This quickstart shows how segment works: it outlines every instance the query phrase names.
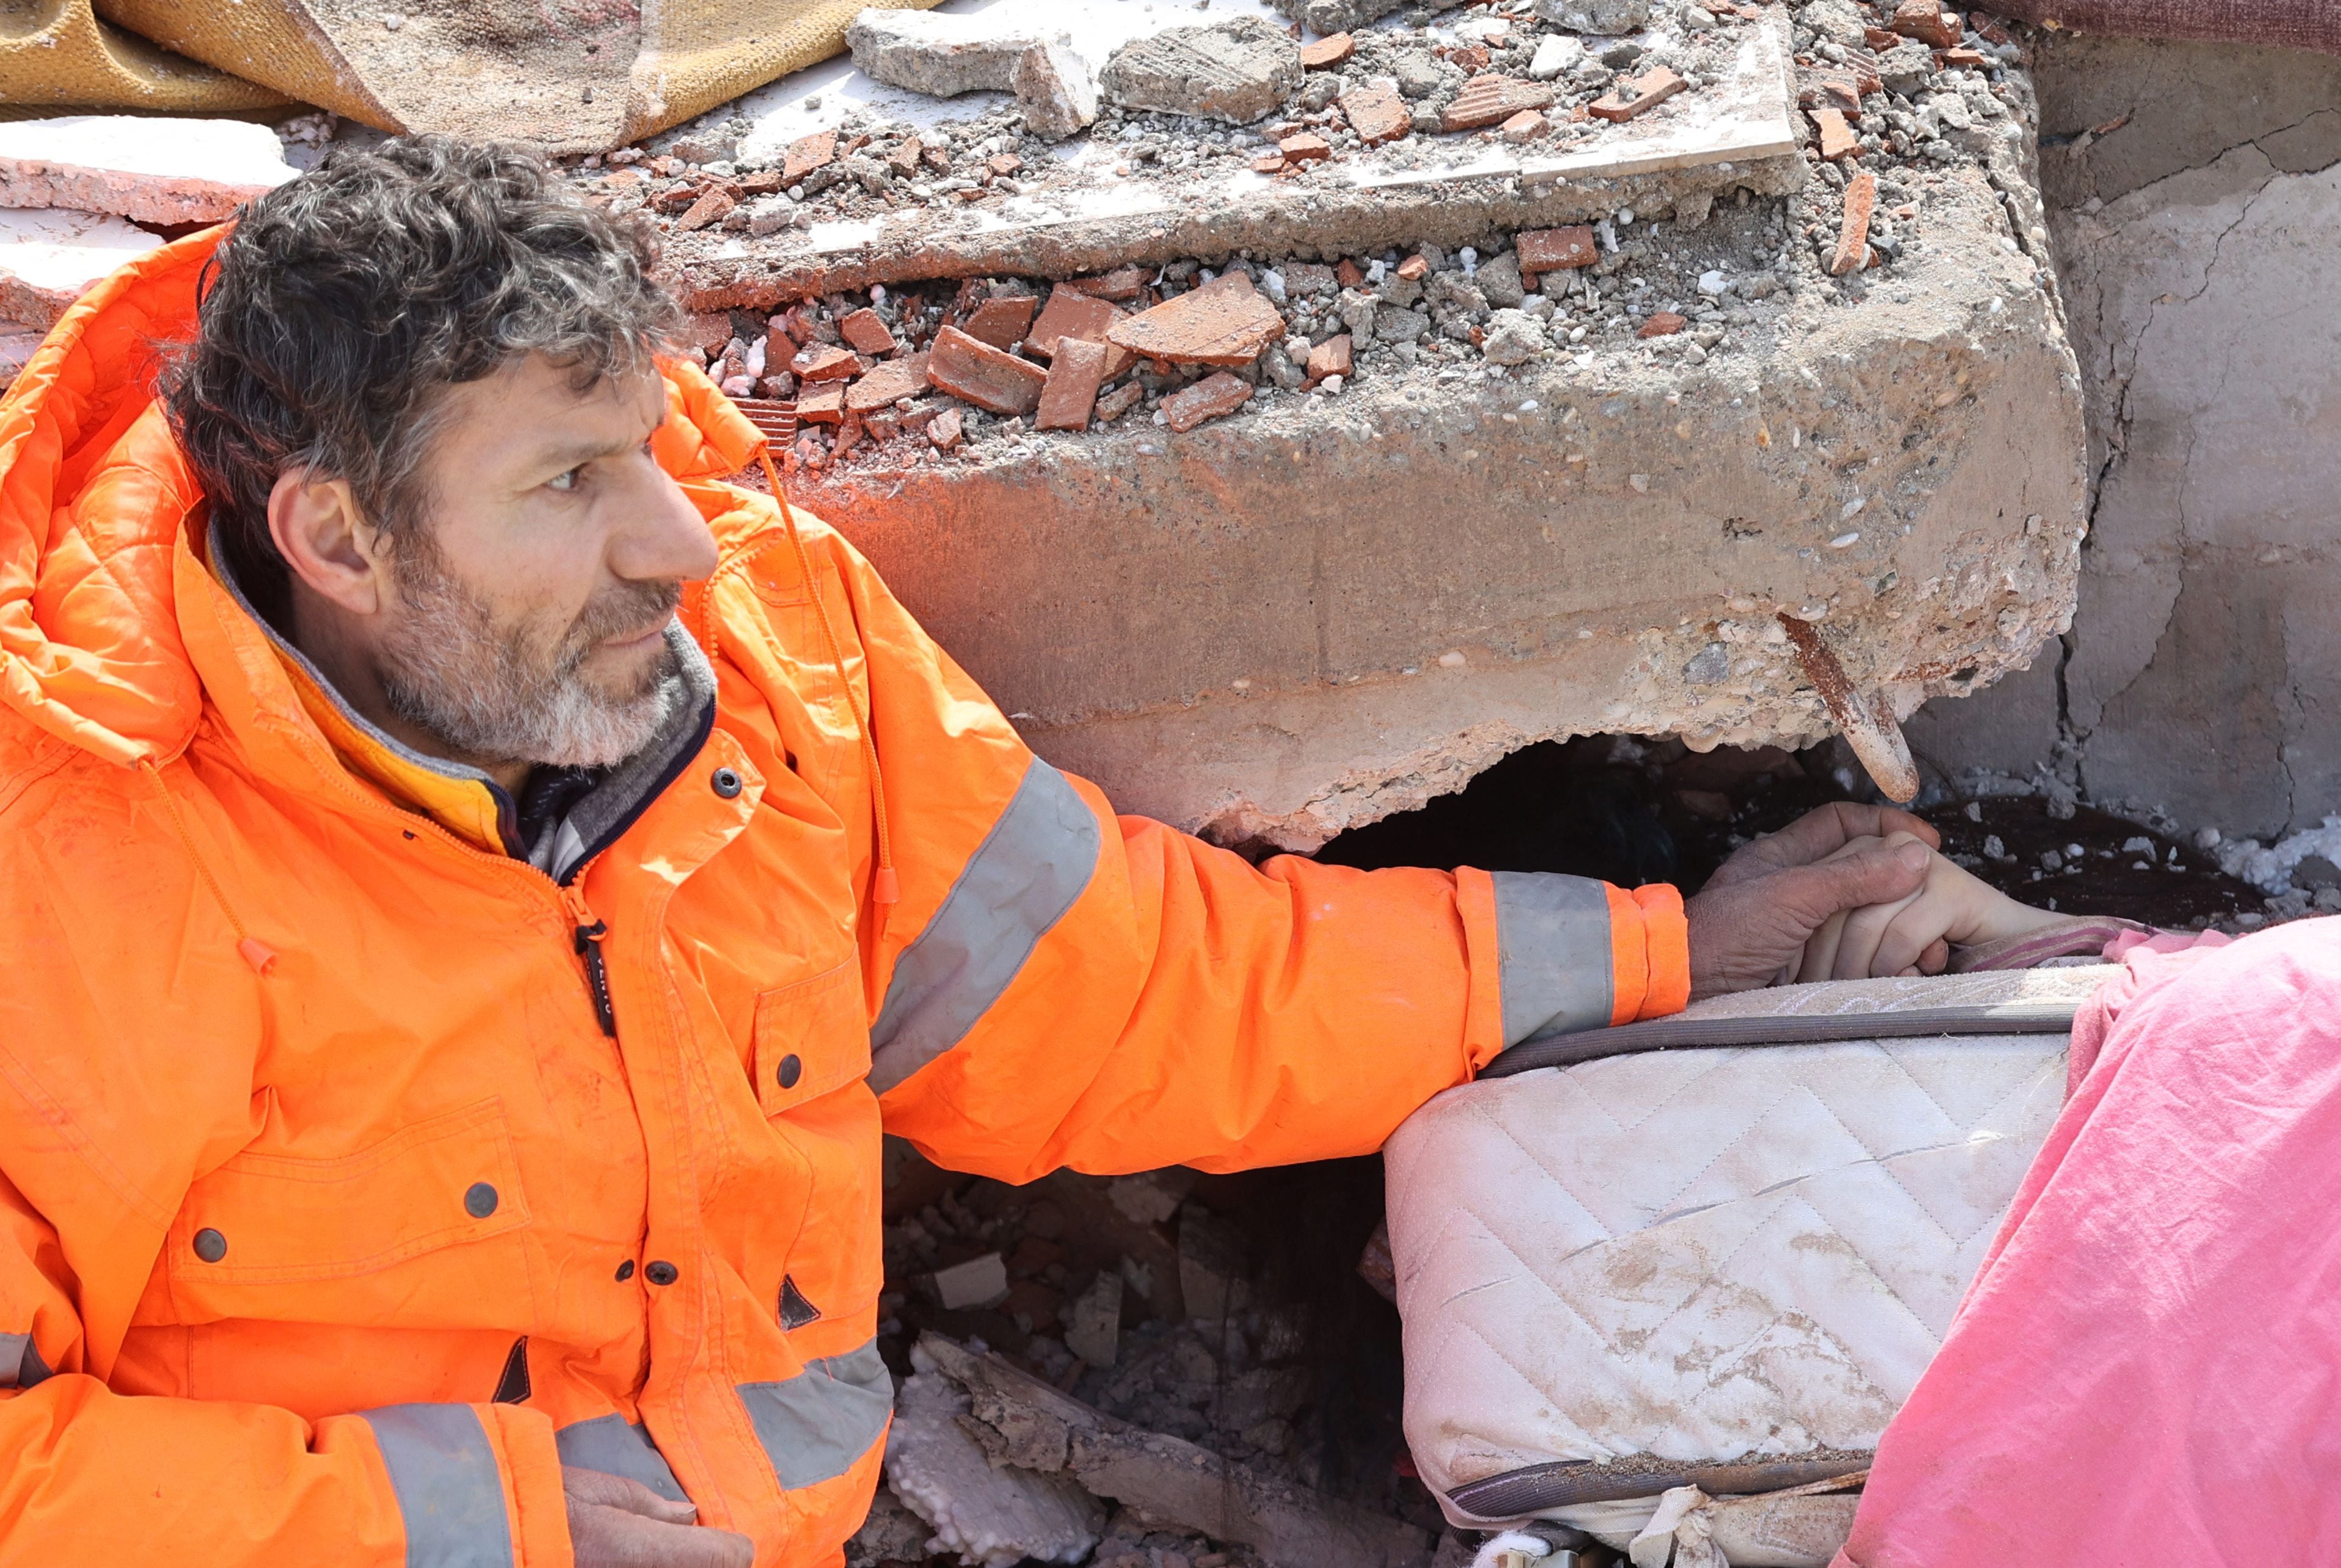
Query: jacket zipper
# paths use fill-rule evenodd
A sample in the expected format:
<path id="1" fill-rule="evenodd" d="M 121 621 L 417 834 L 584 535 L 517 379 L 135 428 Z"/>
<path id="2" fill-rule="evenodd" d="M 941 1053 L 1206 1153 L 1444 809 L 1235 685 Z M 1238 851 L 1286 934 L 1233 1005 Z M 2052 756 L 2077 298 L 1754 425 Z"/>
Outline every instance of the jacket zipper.
<path id="1" fill-rule="evenodd" d="M 573 923 L 573 940 L 574 950 L 583 959 L 587 986 L 600 1027 L 606 1036 L 614 1039 L 618 1032 L 602 945 L 609 935 L 606 924 L 593 914 L 579 886 L 573 881 L 560 886 L 561 898 Z"/>

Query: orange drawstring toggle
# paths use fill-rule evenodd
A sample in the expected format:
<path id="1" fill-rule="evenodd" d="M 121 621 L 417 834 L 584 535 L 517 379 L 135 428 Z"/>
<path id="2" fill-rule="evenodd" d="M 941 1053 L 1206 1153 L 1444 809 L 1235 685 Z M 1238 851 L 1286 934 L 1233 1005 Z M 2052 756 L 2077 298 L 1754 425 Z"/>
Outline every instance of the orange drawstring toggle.
<path id="1" fill-rule="evenodd" d="M 237 944 L 237 952 L 256 974 L 265 974 L 275 961 L 277 956 L 274 950 L 255 938 L 246 936 Z"/>

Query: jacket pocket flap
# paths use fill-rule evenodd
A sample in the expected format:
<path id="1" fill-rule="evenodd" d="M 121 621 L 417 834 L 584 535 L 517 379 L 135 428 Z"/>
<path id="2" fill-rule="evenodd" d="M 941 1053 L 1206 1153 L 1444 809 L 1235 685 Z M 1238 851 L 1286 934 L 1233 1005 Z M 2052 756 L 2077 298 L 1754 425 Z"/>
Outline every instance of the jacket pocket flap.
<path id="1" fill-rule="evenodd" d="M 219 1283 L 266 1284 L 352 1277 L 379 1271 L 425 1253 L 510 1232 L 528 1224 L 529 1212 L 500 1101 L 492 1099 L 412 1124 L 365 1149 L 332 1159 L 302 1158 L 246 1150 L 193 1184 L 173 1230 L 167 1252 L 173 1278 Z"/>
<path id="2" fill-rule="evenodd" d="M 851 958 L 812 978 L 758 995 L 752 1028 L 755 1084 L 761 1105 L 771 1115 L 867 1077 L 871 1063 L 870 1034 L 858 960 Z"/>

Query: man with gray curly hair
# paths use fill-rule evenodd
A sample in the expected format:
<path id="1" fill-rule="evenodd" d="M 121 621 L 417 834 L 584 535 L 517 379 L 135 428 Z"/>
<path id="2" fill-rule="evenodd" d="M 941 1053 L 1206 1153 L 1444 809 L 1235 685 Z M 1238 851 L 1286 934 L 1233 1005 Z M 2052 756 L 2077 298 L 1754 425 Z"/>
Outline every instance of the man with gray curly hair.
<path id="1" fill-rule="evenodd" d="M 1698 899 L 1556 875 L 1260 864 L 1136 817 L 1040 759 L 836 532 L 787 504 L 755 429 L 667 341 L 675 321 L 646 236 L 576 200 L 524 152 L 420 136 L 354 150 L 115 275 L 74 307 L 0 404 L 0 1560 L 406 1568 L 827 1568 L 868 1509 L 905 1347 L 880 1338 L 882 1131 L 955 1168 L 1025 1183 L 1055 1169 L 1230 1168 L 1370 1153 L 1411 1110 L 1530 1034 L 1620 1024 L 1772 976 L 1831 915 L 1915 889 L 1926 857 L 1887 848 L 1806 864 L 1914 820 L 1847 807 L 1752 849 Z M 761 460 L 768 491 L 726 483 Z"/>

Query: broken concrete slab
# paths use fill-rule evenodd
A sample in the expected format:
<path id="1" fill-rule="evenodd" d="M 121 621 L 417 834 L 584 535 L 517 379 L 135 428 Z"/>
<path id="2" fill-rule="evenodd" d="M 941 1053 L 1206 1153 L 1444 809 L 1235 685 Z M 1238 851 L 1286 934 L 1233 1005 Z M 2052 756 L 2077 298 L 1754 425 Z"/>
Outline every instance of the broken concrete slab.
<path id="1" fill-rule="evenodd" d="M 1370 24 L 1398 9 L 1404 0 L 1270 0 L 1275 9 L 1310 31 L 1324 35 L 1349 33 Z"/>
<path id="2" fill-rule="evenodd" d="M 860 12 L 846 33 L 856 67 L 874 80 L 941 98 L 985 90 L 1011 91 L 1024 108 L 1027 125 L 1036 135 L 1060 140 L 1095 121 L 1098 86 L 1091 68 L 1065 35 L 976 15 L 872 8 Z"/>
<path id="3" fill-rule="evenodd" d="M 994 1463 L 964 1428 L 971 1404 L 968 1392 L 941 1372 L 923 1343 L 911 1353 L 915 1373 L 899 1390 L 884 1461 L 887 1480 L 895 1495 L 934 1530 L 929 1551 L 957 1553 L 967 1568 L 1007 1568 L 1027 1559 L 1061 1563 L 1079 1563 L 1101 1537 L 1107 1513 L 1091 1493 L 1067 1476 Z"/>
<path id="4" fill-rule="evenodd" d="M 1722 309 L 1692 294 L 1679 300 L 1678 331 L 1609 357 L 1549 352 L 1517 368 L 1370 380 L 1335 397 L 1273 395 L 1184 434 L 1134 420 L 948 469 L 899 462 L 805 478 L 801 498 L 842 527 L 1051 762 L 1098 780 L 1121 806 L 1230 842 L 1300 849 L 1444 792 L 1529 741 L 1585 733 L 1681 734 L 1694 744 L 1806 744 L 1834 728 L 1775 613 L 1818 623 L 1856 685 L 1905 717 L 1926 694 L 1966 691 L 2025 664 L 2070 614 L 2083 488 L 2077 383 L 2040 257 L 2000 245 L 2006 220 L 1995 166 L 1949 170 L 1926 190 L 1926 244 L 1856 284 L 1826 282 L 1809 240 L 1796 293 Z M 1735 244 L 1752 206 L 1719 205 L 1699 243 Z M 1706 353 L 1733 312 L 1772 322 L 1728 353 Z M 1555 275 L 1580 303 L 1621 275 L 1588 266 Z"/>
<path id="5" fill-rule="evenodd" d="M 1120 1502 L 1141 1515 L 1252 1549 L 1270 1568 L 1430 1568 L 1433 1543 L 1422 1529 L 1292 1484 L 1275 1482 L 1181 1439 L 1137 1428 L 1084 1405 L 991 1353 L 978 1355 L 940 1335 L 926 1333 L 913 1352 L 969 1393 L 966 1430 L 996 1463 L 1022 1464 L 1072 1477 L 1089 1493 Z"/>
<path id="6" fill-rule="evenodd" d="M 0 209 L 0 316 L 46 330 L 88 289 L 110 273 L 164 244 L 161 237 L 115 216 L 61 210 Z"/>
<path id="7" fill-rule="evenodd" d="M 244 203 L 296 176 L 284 158 L 282 141 L 265 125 L 231 120 L 146 117 L 129 115 L 81 115 L 0 123 L 0 207 L 66 208 L 163 225 L 214 222 L 228 217 Z"/>
<path id="8" fill-rule="evenodd" d="M 1299 47 L 1290 36 L 1259 17 L 1239 17 L 1213 25 L 1173 29 L 1129 43 L 1108 60 L 1099 78 L 1105 96 L 1123 107 L 1217 119 L 1234 125 L 1249 124 L 1280 109 L 1300 84 L 1304 70 Z"/>
<path id="9" fill-rule="evenodd" d="M 768 308 L 788 300 L 882 282 L 1008 275 L 1060 278 L 1193 257 L 1322 250 L 1355 254 L 1400 244 L 1468 245 L 1493 229 L 1533 228 L 1588 221 L 1627 207 L 1658 211 L 1702 195 L 1776 195 L 1797 189 L 1808 176 L 1789 91 L 1787 19 L 1773 11 L 1726 39 L 1714 80 L 1643 116 L 1560 147 L 1412 136 L 1316 165 L 1301 180 L 1240 170 L 1199 174 L 1189 183 L 1141 183 L 1112 177 L 1114 149 L 1081 143 L 1063 161 L 1064 184 L 964 210 L 920 205 L 864 220 L 811 225 L 754 238 L 709 231 L 671 237 L 667 265 L 690 309 Z M 1398 131 L 1411 124 L 1403 99 L 1390 92 Z"/>

